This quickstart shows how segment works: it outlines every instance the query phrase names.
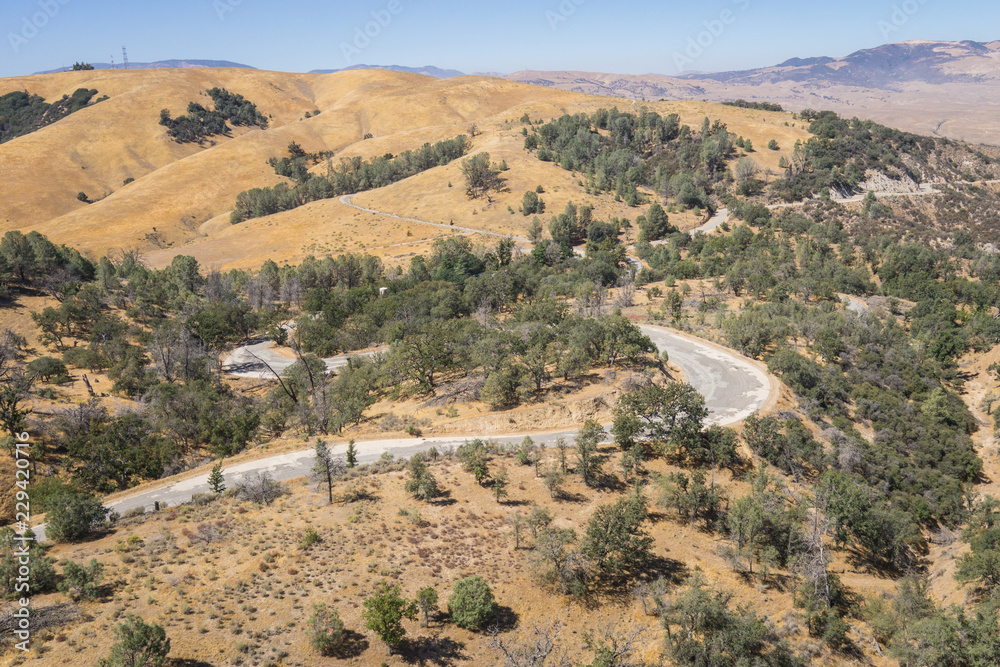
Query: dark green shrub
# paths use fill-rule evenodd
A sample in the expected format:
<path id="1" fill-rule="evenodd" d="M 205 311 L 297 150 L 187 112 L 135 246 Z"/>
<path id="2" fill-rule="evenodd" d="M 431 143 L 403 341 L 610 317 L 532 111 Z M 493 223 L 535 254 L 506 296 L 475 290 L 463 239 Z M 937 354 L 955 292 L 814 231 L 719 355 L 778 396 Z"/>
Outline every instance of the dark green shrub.
<path id="1" fill-rule="evenodd" d="M 343 645 L 344 639 L 344 625 L 339 616 L 337 610 L 323 603 L 318 603 L 313 606 L 313 614 L 309 620 L 309 636 L 312 647 L 322 655 L 327 656 L 336 655 Z"/>
<path id="2" fill-rule="evenodd" d="M 62 493 L 51 499 L 47 516 L 46 534 L 48 538 L 58 542 L 78 542 L 88 537 L 99 529 L 106 520 L 109 512 L 103 505 L 98 497 L 87 493 Z"/>
<path id="3" fill-rule="evenodd" d="M 495 615 L 497 607 L 493 594 L 488 584 L 478 576 L 472 576 L 461 580 L 456 583 L 452 593 L 448 600 L 448 610 L 453 621 L 460 627 L 472 630 L 480 629 Z"/>

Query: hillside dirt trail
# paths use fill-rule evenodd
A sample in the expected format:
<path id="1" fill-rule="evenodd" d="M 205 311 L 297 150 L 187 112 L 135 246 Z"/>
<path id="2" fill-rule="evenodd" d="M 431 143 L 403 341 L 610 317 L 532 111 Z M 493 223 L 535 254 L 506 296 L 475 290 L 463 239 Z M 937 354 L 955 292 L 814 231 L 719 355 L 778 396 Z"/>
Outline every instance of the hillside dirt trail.
<path id="1" fill-rule="evenodd" d="M 1000 179 L 957 183 L 919 183 L 919 190 L 914 192 L 902 192 L 880 191 L 873 192 L 876 198 L 904 197 L 915 197 L 941 194 L 940 190 L 935 189 L 935 186 L 972 185 L 987 185 L 1000 183 Z M 713 231 L 728 221 L 730 213 L 729 208 L 721 208 L 704 224 L 690 231 L 689 234 L 693 235 L 699 232 L 707 234 Z M 831 197 L 832 201 L 839 204 L 862 202 L 867 197 L 867 193 L 853 195 L 845 198 L 839 197 Z M 810 199 L 800 202 L 766 205 L 769 210 L 778 210 L 786 208 L 797 208 L 816 200 Z M 666 241 L 656 241 L 653 245 L 664 243 Z"/>
<path id="2" fill-rule="evenodd" d="M 509 238 L 515 241 L 526 244 L 530 244 L 530 241 L 526 238 L 483 230 L 453 225 L 449 224 L 437 223 L 410 217 L 406 217 L 373 209 L 360 206 L 351 202 L 354 195 L 345 195 L 339 198 L 341 203 L 355 209 L 382 217 L 436 227 L 441 229 L 454 230 L 472 234 L 478 234 L 500 238 Z"/>

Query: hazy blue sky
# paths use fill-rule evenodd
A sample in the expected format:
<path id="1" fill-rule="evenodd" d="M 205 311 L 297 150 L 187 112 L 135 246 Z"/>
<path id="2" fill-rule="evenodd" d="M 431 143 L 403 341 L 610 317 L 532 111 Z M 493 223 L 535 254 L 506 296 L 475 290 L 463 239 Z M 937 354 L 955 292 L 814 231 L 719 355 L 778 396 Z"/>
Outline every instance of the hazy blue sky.
<path id="1" fill-rule="evenodd" d="M 120 62 L 122 45 L 128 46 L 129 59 L 138 62 L 174 58 L 231 60 L 266 69 L 293 71 L 342 67 L 360 63 L 440 66 L 469 72 L 486 71 L 512 72 L 521 69 L 574 69 L 605 72 L 678 74 L 679 69 L 713 71 L 771 65 L 795 56 L 840 55 L 888 42 L 916 39 L 989 41 L 1000 38 L 1000 5 L 993 0 L 947 2 L 943 0 L 846 0 L 818 3 L 796 0 L 709 0 L 705 2 L 574 0 L 532 2 L 513 0 L 483 4 L 457 1 L 365 0 L 350 2 L 297 0 L 281 3 L 257 0 L 0 0 L 0 76 L 18 75 L 65 66 L 77 61 L 107 62 L 111 54 Z"/>

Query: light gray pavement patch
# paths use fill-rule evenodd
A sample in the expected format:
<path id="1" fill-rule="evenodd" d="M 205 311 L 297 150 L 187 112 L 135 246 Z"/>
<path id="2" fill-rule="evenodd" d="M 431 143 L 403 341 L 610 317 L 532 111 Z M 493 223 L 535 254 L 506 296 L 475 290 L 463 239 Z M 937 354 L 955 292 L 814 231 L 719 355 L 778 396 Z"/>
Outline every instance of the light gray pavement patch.
<path id="1" fill-rule="evenodd" d="M 849 295 L 845 295 L 841 298 L 846 302 L 846 307 L 848 311 L 855 313 L 860 316 L 868 312 L 869 308 L 865 302 L 859 298 Z"/>
<path id="2" fill-rule="evenodd" d="M 654 342 L 661 351 L 666 351 L 671 362 L 676 364 L 684 371 L 688 382 L 704 396 L 710 414 L 708 420 L 712 424 L 725 425 L 738 422 L 764 407 L 772 390 L 770 378 L 751 361 L 732 351 L 658 327 L 640 326 L 641 330 Z"/>
<path id="3" fill-rule="evenodd" d="M 223 371 L 232 376 L 259 379 L 274 379 L 274 374 L 269 370 L 268 365 L 276 373 L 282 376 L 285 370 L 295 363 L 295 359 L 280 355 L 276 352 L 272 341 L 265 341 L 259 343 L 238 348 L 226 356 L 223 362 Z M 328 370 L 334 371 L 347 365 L 350 358 L 355 357 L 371 357 L 377 352 L 364 352 L 353 354 L 336 356 L 324 359 Z"/>

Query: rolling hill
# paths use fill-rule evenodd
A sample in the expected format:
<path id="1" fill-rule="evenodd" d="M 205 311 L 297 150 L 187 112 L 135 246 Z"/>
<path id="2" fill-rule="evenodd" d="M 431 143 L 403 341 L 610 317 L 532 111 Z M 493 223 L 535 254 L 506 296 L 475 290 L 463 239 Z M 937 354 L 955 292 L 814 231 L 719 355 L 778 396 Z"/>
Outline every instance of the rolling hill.
<path id="1" fill-rule="evenodd" d="M 613 105 L 630 106 L 630 100 L 612 100 L 481 76 L 444 79 L 380 70 L 354 70 L 331 74 L 295 74 L 231 69 L 94 70 L 0 80 L 0 94 L 23 89 L 51 100 L 85 86 L 110 97 L 59 122 L 0 146 L 0 162 L 7 187 L 21 194 L 0 202 L 0 231 L 34 229 L 93 255 L 134 249 L 149 254 L 155 265 L 168 263 L 175 253 L 192 254 L 214 267 L 255 266 L 268 257 L 291 261 L 328 250 L 362 250 L 408 257 L 420 241 L 446 234 L 363 215 L 333 199 L 232 228 L 227 219 L 239 191 L 281 183 L 266 161 L 295 141 L 311 152 L 332 151 L 334 158 L 397 153 L 469 132 L 471 124 L 480 126 L 472 150 L 486 150 L 510 163 L 510 189 L 491 206 L 474 205 L 464 195 L 458 163 L 440 167 L 378 192 L 380 210 L 433 221 L 522 235 L 529 221 L 515 211 L 524 191 L 549 180 L 562 185 L 549 197 L 550 210 L 561 210 L 569 200 L 584 201 L 587 195 L 572 174 L 523 152 L 520 119 L 525 114 L 541 119 Z M 172 142 L 158 121 L 161 108 L 180 115 L 191 100 L 208 103 L 204 90 L 223 87 L 254 102 L 269 119 L 268 130 L 236 128 L 230 136 L 215 136 L 203 145 Z M 697 127 L 706 115 L 729 124 L 730 129 L 764 146 L 771 137 L 788 146 L 809 136 L 802 123 L 785 125 L 790 116 L 695 102 L 673 102 L 650 105 L 663 113 L 678 113 L 684 123 Z M 598 212 L 611 216 L 635 216 L 623 203 L 600 202 Z M 778 169 L 778 153 L 760 153 L 761 167 Z M 678 222 L 693 228 L 699 221 L 678 216 Z M 364 194 L 357 201 L 367 206 L 375 195 Z M 90 205 L 77 199 L 78 192 L 87 193 Z"/>

